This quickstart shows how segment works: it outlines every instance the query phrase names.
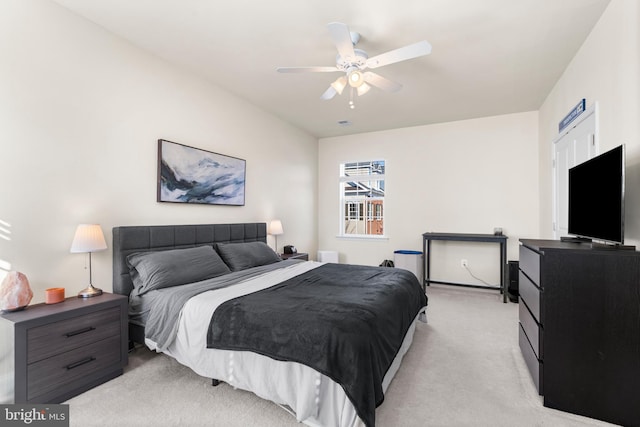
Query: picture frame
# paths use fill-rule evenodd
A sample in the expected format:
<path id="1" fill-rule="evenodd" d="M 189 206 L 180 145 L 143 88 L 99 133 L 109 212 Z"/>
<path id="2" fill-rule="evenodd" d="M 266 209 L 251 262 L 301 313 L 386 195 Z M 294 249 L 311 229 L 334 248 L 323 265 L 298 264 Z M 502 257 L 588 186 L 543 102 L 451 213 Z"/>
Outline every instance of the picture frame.
<path id="1" fill-rule="evenodd" d="M 157 202 L 201 204 L 239 206 L 245 206 L 246 160 L 209 151 L 165 140 L 159 138 L 158 143 L 157 184 Z"/>

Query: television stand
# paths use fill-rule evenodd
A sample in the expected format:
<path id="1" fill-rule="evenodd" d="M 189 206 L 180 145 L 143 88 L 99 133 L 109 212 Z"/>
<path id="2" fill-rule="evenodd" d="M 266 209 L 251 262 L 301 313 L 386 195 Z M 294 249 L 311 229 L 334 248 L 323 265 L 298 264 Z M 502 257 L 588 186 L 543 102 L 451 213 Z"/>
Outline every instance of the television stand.
<path id="1" fill-rule="evenodd" d="M 525 363 L 543 400 L 544 406 L 630 427 L 640 427 L 640 409 L 637 390 L 640 379 L 640 294 L 637 287 L 640 282 L 640 252 L 601 250 L 586 244 L 565 243 L 554 240 L 521 239 L 519 251 L 519 344 Z"/>
<path id="2" fill-rule="evenodd" d="M 559 240 L 563 242 L 574 243 L 591 243 L 593 239 L 588 238 L 569 236 L 561 236 Z"/>
<path id="3" fill-rule="evenodd" d="M 592 249 L 613 250 L 631 250 L 635 251 L 636 247 L 634 245 L 630 245 L 610 244 L 593 242 L 591 243 Z"/>

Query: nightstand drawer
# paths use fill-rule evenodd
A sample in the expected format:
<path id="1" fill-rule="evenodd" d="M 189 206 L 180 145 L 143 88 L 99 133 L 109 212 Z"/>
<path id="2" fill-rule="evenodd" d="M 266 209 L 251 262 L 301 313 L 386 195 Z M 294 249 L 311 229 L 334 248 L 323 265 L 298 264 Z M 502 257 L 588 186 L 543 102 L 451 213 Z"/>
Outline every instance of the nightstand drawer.
<path id="1" fill-rule="evenodd" d="M 108 337 L 119 335 L 120 331 L 120 310 L 117 306 L 84 315 L 29 329 L 27 333 L 28 359 L 27 363 L 33 363 L 58 354 L 96 342 Z"/>
<path id="2" fill-rule="evenodd" d="M 29 365 L 27 369 L 27 399 L 30 401 L 53 391 L 64 389 L 72 389 L 83 385 L 91 374 L 102 369 L 121 363 L 121 357 L 120 336 L 114 336 L 77 349 L 72 350 Z"/>

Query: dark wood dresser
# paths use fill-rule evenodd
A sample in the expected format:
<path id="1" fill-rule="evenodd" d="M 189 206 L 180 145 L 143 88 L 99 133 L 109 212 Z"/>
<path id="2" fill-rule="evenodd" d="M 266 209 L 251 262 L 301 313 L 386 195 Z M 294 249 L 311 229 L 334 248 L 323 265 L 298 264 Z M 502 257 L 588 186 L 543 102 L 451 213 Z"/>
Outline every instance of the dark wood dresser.
<path id="1" fill-rule="evenodd" d="M 100 296 L 85 299 L 72 297 L 58 304 L 37 304 L 27 307 L 24 311 L 0 314 L 0 337 L 4 353 L 0 361 L 0 378 L 5 378 L 0 385 L 0 390 L 4 396 L 13 396 L 12 403 L 59 403 L 122 374 L 123 368 L 128 363 L 127 344 L 127 297 L 105 293 Z"/>
<path id="2" fill-rule="evenodd" d="M 640 251 L 591 248 L 590 244 L 542 240 L 521 239 L 519 272 L 519 345 L 535 384 L 544 400 L 544 406 L 627 426 L 640 426 L 640 395 L 637 391 L 640 381 Z"/>

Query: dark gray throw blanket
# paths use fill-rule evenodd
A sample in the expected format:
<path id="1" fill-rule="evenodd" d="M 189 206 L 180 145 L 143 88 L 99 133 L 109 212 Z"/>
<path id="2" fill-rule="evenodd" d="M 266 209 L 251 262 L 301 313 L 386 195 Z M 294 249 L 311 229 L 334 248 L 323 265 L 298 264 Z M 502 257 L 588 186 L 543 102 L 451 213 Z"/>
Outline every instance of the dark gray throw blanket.
<path id="1" fill-rule="evenodd" d="M 284 261 L 251 268 L 241 271 L 234 272 L 195 283 L 150 291 L 143 296 L 147 300 L 147 304 L 150 308 L 146 318 L 145 327 L 145 337 L 150 339 L 156 343 L 158 351 L 164 351 L 174 340 L 178 327 L 178 318 L 185 303 L 192 297 L 201 293 L 234 285 L 262 274 L 292 265 L 304 261 L 296 260 Z M 130 305 L 139 305 L 136 295 L 136 289 L 130 294 Z"/>
<path id="2" fill-rule="evenodd" d="M 418 314 L 427 304 L 427 299 L 416 277 L 410 271 L 399 269 L 350 265 L 326 264 L 264 290 L 230 300 L 219 306 L 212 317 L 207 338 L 207 348 L 251 351 L 279 360 L 298 362 L 317 370 L 340 384 L 353 404 L 359 417 L 370 427 L 375 425 L 375 410 L 384 400 L 382 381 L 401 346 L 408 329 Z"/>

